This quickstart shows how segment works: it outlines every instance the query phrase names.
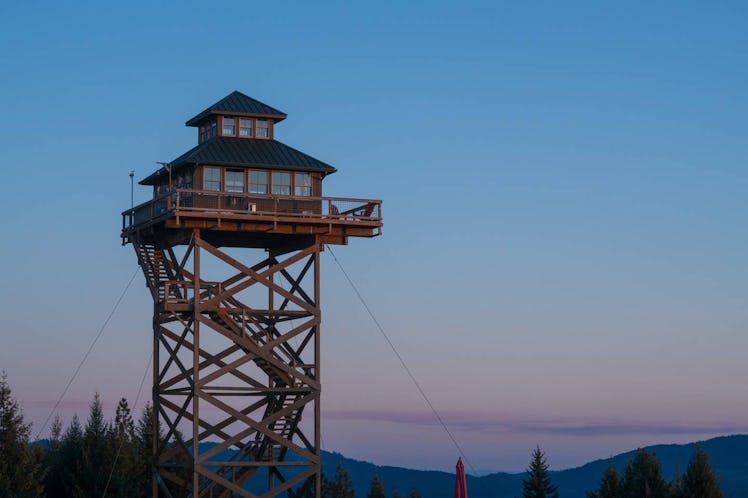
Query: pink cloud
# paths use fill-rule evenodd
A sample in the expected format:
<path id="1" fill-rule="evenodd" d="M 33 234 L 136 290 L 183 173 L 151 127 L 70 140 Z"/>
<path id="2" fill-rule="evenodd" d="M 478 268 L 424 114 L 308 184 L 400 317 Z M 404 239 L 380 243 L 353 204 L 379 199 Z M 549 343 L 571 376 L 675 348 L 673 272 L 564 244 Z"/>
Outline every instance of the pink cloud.
<path id="1" fill-rule="evenodd" d="M 716 423 L 666 423 L 643 420 L 583 419 L 579 418 L 519 419 L 515 416 L 502 418 L 481 413 L 441 413 L 442 417 L 450 430 L 492 432 L 552 434 L 580 436 L 633 435 L 687 435 L 748 433 L 748 426 L 744 424 Z M 431 412 L 366 410 L 333 410 L 324 412 L 323 417 L 341 420 L 375 421 L 426 426 L 438 426 L 439 422 Z"/>

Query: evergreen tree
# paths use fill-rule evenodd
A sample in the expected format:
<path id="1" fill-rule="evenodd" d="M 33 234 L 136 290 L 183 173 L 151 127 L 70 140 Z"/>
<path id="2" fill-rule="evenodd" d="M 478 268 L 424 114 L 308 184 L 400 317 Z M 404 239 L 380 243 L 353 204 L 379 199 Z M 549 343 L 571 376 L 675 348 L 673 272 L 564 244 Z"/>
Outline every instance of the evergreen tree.
<path id="1" fill-rule="evenodd" d="M 119 403 L 116 412 L 114 425 L 110 429 L 109 439 L 111 447 L 109 451 L 114 455 L 112 465 L 111 476 L 108 481 L 107 496 L 115 497 L 119 496 L 124 497 L 137 496 L 142 486 L 138 479 L 141 473 L 141 467 L 146 463 L 141 460 L 140 444 L 136 436 L 134 424 L 129 406 L 126 399 L 122 398 Z"/>
<path id="2" fill-rule="evenodd" d="M 35 497 L 43 495 L 43 489 L 44 469 L 38 460 L 34 450 L 30 447 L 29 443 L 31 424 L 25 424 L 22 412 L 17 402 L 13 397 L 5 372 L 0 373 L 0 496 Z"/>
<path id="3" fill-rule="evenodd" d="M 314 477 L 309 477 L 303 482 L 305 483 L 296 489 L 297 490 L 289 489 L 287 492 L 287 498 L 316 498 L 315 481 Z M 323 474 L 319 474 L 322 481 L 322 489 L 324 489 L 324 483 L 326 479 Z M 324 491 L 322 493 L 321 497 L 325 497 Z"/>
<path id="4" fill-rule="evenodd" d="M 677 467 L 675 475 L 668 484 L 668 496 L 671 498 L 680 498 L 683 491 L 683 481 L 684 477 L 679 467 L 678 469 Z"/>
<path id="5" fill-rule="evenodd" d="M 588 493 L 588 498 L 619 498 L 621 491 L 621 483 L 619 475 L 615 467 L 614 463 L 611 462 L 604 474 L 600 482 L 599 488 L 597 492 Z"/>
<path id="6" fill-rule="evenodd" d="M 45 489 L 48 496 L 60 496 L 62 493 L 62 476 L 61 469 L 62 465 L 61 456 L 63 440 L 62 429 L 62 422 L 59 415 L 56 415 L 51 425 L 49 445 L 45 453 L 44 461 L 47 471 L 44 482 Z"/>
<path id="7" fill-rule="evenodd" d="M 627 463 L 621 485 L 621 498 L 667 498 L 668 494 L 668 487 L 662 475 L 662 471 L 659 461 L 654 453 L 648 453 L 645 449 L 640 449 L 636 454 L 633 460 Z"/>
<path id="8" fill-rule="evenodd" d="M 379 475 L 378 471 L 376 471 L 371 482 L 369 492 L 366 498 L 386 498 L 383 483 Z"/>
<path id="9" fill-rule="evenodd" d="M 416 486 L 415 483 L 411 483 L 411 487 L 408 496 L 408 498 L 422 498 L 422 496 L 419 490 Z"/>
<path id="10" fill-rule="evenodd" d="M 393 487 L 392 490 L 392 498 L 403 498 L 402 495 L 400 495 L 396 487 Z"/>
<path id="11" fill-rule="evenodd" d="M 523 498 L 558 498 L 557 486 L 553 485 L 548 473 L 548 465 L 544 454 L 540 448 L 536 447 L 532 454 L 530 465 L 527 470 L 528 477 L 523 482 Z"/>
<path id="12" fill-rule="evenodd" d="M 695 453 L 690 460 L 685 474 L 680 481 L 675 494 L 679 498 L 722 498 L 723 496 L 720 487 L 719 481 L 712 467 L 708 457 L 701 447 L 697 446 Z"/>
<path id="13" fill-rule="evenodd" d="M 61 419 L 59 415 L 55 415 L 50 430 L 50 446 L 59 448 L 61 444 L 62 440 L 62 423 Z"/>
<path id="14" fill-rule="evenodd" d="M 337 467 L 333 480 L 329 480 L 323 476 L 322 487 L 322 495 L 326 498 L 354 498 L 355 494 L 353 483 L 348 473 L 344 468 L 340 462 Z"/>
<path id="15" fill-rule="evenodd" d="M 104 492 L 109 473 L 112 467 L 113 455 L 111 451 L 112 445 L 109 440 L 110 430 L 109 425 L 104 418 L 102 404 L 99 394 L 95 393 L 94 398 L 90 406 L 89 416 L 85 428 L 83 436 L 83 454 L 80 481 L 81 488 L 89 496 L 102 496 Z"/>
<path id="16" fill-rule="evenodd" d="M 321 478 L 321 494 L 322 498 L 326 498 L 328 497 L 328 493 L 331 485 L 331 482 L 324 473 L 322 473 Z M 311 496 L 307 498 L 314 498 L 314 496 Z"/>
<path id="17" fill-rule="evenodd" d="M 136 444 L 139 456 L 139 471 L 136 479 L 139 486 L 141 496 L 150 496 L 152 491 L 153 445 L 153 429 L 156 415 L 152 406 L 150 403 L 146 403 L 145 407 L 139 419 L 135 430 Z M 163 435 L 159 425 L 159 437 L 163 439 Z"/>
<path id="18" fill-rule="evenodd" d="M 60 454 L 58 471 L 60 478 L 58 489 L 48 489 L 49 496 L 70 497 L 74 498 L 87 496 L 81 485 L 81 477 L 83 465 L 83 431 L 77 415 L 74 415 L 70 424 L 63 435 L 60 450 Z"/>

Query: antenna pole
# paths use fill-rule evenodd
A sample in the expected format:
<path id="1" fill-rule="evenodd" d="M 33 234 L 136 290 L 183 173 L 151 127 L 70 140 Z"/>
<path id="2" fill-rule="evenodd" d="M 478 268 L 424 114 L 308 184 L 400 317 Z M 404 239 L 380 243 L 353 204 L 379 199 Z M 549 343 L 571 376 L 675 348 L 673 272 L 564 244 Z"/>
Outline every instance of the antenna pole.
<path id="1" fill-rule="evenodd" d="M 129 174 L 131 186 L 131 209 L 133 209 L 134 205 L 134 170 L 131 170 Z"/>

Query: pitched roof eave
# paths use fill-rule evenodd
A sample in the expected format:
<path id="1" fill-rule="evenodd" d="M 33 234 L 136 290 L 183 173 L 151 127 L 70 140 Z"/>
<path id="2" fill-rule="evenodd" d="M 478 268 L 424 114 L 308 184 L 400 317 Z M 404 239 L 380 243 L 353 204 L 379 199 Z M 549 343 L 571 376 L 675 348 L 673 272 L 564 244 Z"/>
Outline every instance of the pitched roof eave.
<path id="1" fill-rule="evenodd" d="M 196 165 L 200 164 L 221 166 L 252 167 L 267 169 L 282 169 L 296 171 L 318 172 L 325 176 L 333 173 L 338 170 L 330 165 L 280 142 L 275 140 L 228 137 L 215 137 L 191 149 L 169 163 L 173 173 L 188 165 Z M 162 167 L 138 183 L 142 185 L 153 185 L 164 175 L 168 174 L 168 167 Z"/>
<path id="2" fill-rule="evenodd" d="M 228 95 L 202 111 L 190 119 L 185 122 L 186 126 L 196 126 L 208 116 L 224 114 L 241 115 L 257 117 L 266 117 L 277 122 L 284 119 L 288 116 L 283 112 L 238 91 L 234 91 Z"/>

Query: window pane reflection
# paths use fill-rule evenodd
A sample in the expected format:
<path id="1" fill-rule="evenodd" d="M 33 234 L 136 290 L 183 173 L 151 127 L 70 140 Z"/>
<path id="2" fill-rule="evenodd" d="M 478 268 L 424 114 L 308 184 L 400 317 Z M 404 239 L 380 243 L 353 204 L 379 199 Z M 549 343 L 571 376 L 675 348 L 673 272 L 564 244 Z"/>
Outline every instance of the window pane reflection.
<path id="1" fill-rule="evenodd" d="M 272 172 L 272 193 L 279 195 L 291 195 L 291 174 L 286 172 Z"/>
<path id="2" fill-rule="evenodd" d="M 249 192 L 259 194 L 268 194 L 268 176 L 267 172 L 263 171 L 250 171 L 250 179 Z"/>

